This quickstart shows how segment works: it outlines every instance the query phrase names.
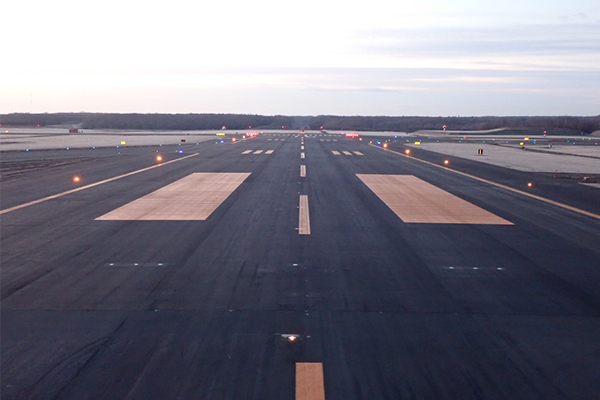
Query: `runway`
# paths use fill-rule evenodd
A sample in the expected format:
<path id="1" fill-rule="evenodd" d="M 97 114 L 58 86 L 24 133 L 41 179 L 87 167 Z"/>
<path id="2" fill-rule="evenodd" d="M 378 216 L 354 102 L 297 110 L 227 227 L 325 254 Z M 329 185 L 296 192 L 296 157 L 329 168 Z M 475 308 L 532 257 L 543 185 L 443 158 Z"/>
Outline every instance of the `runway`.
<path id="1" fill-rule="evenodd" d="M 406 157 L 401 143 L 391 145 L 388 151 L 357 139 L 321 134 L 268 133 L 246 140 L 129 148 L 86 150 L 47 153 L 56 166 L 25 170 L 2 181 L 0 214 L 2 247 L 1 294 L 2 399 L 452 399 L 591 399 L 600 391 L 600 229 L 598 189 L 536 175 L 531 193 L 557 204 L 523 195 L 526 173 L 454 158 L 446 168 L 440 155 L 416 148 Z M 42 154 L 10 154 L 17 164 Z"/>

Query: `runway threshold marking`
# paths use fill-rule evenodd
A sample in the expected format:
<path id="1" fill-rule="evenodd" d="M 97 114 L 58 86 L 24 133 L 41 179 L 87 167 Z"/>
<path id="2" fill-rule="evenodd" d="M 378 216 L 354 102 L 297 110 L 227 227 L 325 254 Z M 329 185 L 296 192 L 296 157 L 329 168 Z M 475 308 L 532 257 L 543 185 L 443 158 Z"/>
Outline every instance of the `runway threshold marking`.
<path id="1" fill-rule="evenodd" d="M 359 156 L 364 156 L 364 154 L 359 151 L 353 151 L 353 153 Z"/>
<path id="2" fill-rule="evenodd" d="M 268 150 L 264 153 L 268 155 L 273 153 L 275 151 L 273 150 Z"/>
<path id="3" fill-rule="evenodd" d="M 295 400 L 325 400 L 325 396 L 323 372 L 323 367 L 322 363 L 296 363 L 296 395 Z"/>
<path id="4" fill-rule="evenodd" d="M 264 150 L 257 150 L 252 154 L 261 154 L 263 151 Z"/>
<path id="5" fill-rule="evenodd" d="M 308 196 L 306 195 L 300 195 L 299 202 L 299 235 L 311 235 L 310 224 L 309 209 Z"/>
<path id="6" fill-rule="evenodd" d="M 357 174 L 358 178 L 370 189 L 405 223 L 469 224 L 494 225 L 514 225 L 512 223 L 414 176 L 410 175 Z"/>
<path id="7" fill-rule="evenodd" d="M 205 220 L 232 194 L 251 173 L 194 173 L 181 179 L 95 219 L 102 221 L 126 220 L 179 221 Z"/>
<path id="8" fill-rule="evenodd" d="M 342 153 L 346 155 L 351 156 L 353 155 L 351 152 L 347 151 L 342 151 Z"/>
<path id="9" fill-rule="evenodd" d="M 332 150 L 332 153 L 335 155 L 340 155 L 342 154 L 338 151 Z"/>
<path id="10" fill-rule="evenodd" d="M 300 168 L 300 177 L 306 177 L 306 165 L 301 165 Z"/>
<path id="11" fill-rule="evenodd" d="M 87 185 L 60 193 L 29 202 L 0 211 L 0 215 L 14 211 L 33 205 L 41 203 L 45 201 L 54 199 L 77 192 L 84 190 L 106 183 L 143 172 L 169 164 L 180 161 L 198 155 L 198 153 L 194 153 L 187 156 L 158 164 L 128 173 L 104 180 Z"/>
<path id="12" fill-rule="evenodd" d="M 571 206 L 552 200 L 526 192 L 482 178 L 472 175 L 430 162 L 411 156 L 410 158 L 417 161 L 439 168 L 482 182 L 519 194 L 525 196 L 553 205 L 587 216 L 597 219 L 600 219 L 600 215 Z M 406 157 L 406 155 L 389 149 L 382 149 L 381 147 L 371 144 L 369 145 L 380 149 L 389 152 Z"/>
<path id="13" fill-rule="evenodd" d="M 244 154 L 244 155 L 252 153 L 253 150 L 247 150 L 241 153 Z"/>

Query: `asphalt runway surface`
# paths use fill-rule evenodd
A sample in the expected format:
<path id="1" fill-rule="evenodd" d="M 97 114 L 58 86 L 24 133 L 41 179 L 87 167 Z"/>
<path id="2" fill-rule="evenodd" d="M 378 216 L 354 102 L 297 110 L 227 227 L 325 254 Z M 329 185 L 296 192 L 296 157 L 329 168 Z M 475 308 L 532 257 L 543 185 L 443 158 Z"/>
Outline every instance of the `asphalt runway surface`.
<path id="1" fill-rule="evenodd" d="M 405 157 L 402 144 L 393 144 L 388 151 L 358 140 L 329 135 L 269 134 L 242 141 L 115 149 L 4 153 L 1 159 L 13 163 L 1 186 L 1 298 L 2 399 L 508 399 L 594 399 L 600 392 L 600 217 L 598 189 L 536 175 L 536 184 L 528 190 L 523 184 L 533 175 L 455 158 L 444 168 L 439 154 L 417 149 Z M 410 175 L 512 223 L 508 225 L 478 224 L 406 223 L 356 175 Z M 222 173 L 245 179 L 228 193 L 222 182 L 211 183 L 229 194 L 205 220 L 108 220 L 99 218 L 130 204 L 151 204 L 148 195 L 188 177 L 216 179 Z M 562 207 L 458 173 L 452 169 L 587 212 Z M 320 365 L 324 391 L 319 390 Z"/>

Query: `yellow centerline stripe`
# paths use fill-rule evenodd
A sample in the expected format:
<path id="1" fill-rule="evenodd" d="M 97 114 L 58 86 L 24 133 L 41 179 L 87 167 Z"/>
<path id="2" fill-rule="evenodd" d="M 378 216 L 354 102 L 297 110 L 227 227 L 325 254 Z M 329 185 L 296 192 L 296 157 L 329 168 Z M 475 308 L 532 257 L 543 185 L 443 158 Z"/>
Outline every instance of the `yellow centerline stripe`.
<path id="1" fill-rule="evenodd" d="M 121 175 L 101 181 L 77 188 L 43 198 L 26 203 L 3 210 L 0 211 L 0 215 L 14 211 L 33 205 L 41 203 L 45 201 L 50 200 L 87 189 L 122 178 L 143 172 L 165 165 L 179 161 L 198 155 L 198 153 L 195 153 L 184 157 L 148 167 L 135 171 Z"/>
<path id="2" fill-rule="evenodd" d="M 384 149 L 378 146 L 371 144 L 368 145 L 406 157 L 410 157 L 410 158 L 423 163 L 455 173 L 464 176 L 507 190 L 544 202 L 588 216 L 593 218 L 600 219 L 600 215 L 590 212 L 571 206 L 552 200 L 526 192 L 501 184 L 481 178 L 443 166 L 411 156 L 388 149 Z"/>

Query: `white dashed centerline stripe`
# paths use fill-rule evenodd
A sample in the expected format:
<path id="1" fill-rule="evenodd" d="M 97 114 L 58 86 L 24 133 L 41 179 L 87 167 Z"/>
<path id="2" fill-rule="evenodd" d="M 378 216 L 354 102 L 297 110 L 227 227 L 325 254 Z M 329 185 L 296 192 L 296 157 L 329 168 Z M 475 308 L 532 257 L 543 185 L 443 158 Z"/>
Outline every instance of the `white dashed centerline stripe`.
<path id="1" fill-rule="evenodd" d="M 300 195 L 299 204 L 299 235 L 311 235 L 310 226 L 309 208 L 308 199 L 308 195 Z"/>
<path id="2" fill-rule="evenodd" d="M 296 395 L 295 400 L 325 400 L 324 380 L 323 373 L 323 363 L 296 363 Z"/>
<path id="3" fill-rule="evenodd" d="M 331 152 L 335 155 L 341 155 L 340 152 L 336 151 L 331 150 L 333 151 Z"/>
<path id="4" fill-rule="evenodd" d="M 165 165 L 176 162 L 198 155 L 198 152 L 190 155 L 177 159 L 166 162 L 121 175 L 98 182 L 81 187 L 70 190 L 57 194 L 16 206 L 0 211 L 0 215 L 14 211 L 49 200 L 57 198 L 73 193 L 77 192 L 100 185 L 106 183 L 122 178 L 143 172 Z"/>
<path id="5" fill-rule="evenodd" d="M 300 168 L 300 177 L 306 177 L 306 165 L 301 165 Z"/>
<path id="6" fill-rule="evenodd" d="M 358 151 L 353 151 L 353 153 L 359 156 L 364 156 L 364 154 Z"/>
<path id="7" fill-rule="evenodd" d="M 352 153 L 348 151 L 343 151 L 342 150 L 343 154 L 350 156 L 352 156 Z"/>
<path id="8" fill-rule="evenodd" d="M 305 158 L 305 153 L 302 152 L 300 155 L 300 158 L 303 159 Z"/>
<path id="9" fill-rule="evenodd" d="M 247 154 L 249 154 L 254 150 L 247 150 L 241 153 L 245 155 Z"/>
<path id="10" fill-rule="evenodd" d="M 252 154 L 261 154 L 263 151 L 264 150 L 257 150 Z"/>
<path id="11" fill-rule="evenodd" d="M 301 149 L 302 150 L 304 150 L 304 146 L 302 144 Z"/>
<path id="12" fill-rule="evenodd" d="M 271 154 L 275 151 L 273 150 L 268 150 L 264 153 L 267 154 Z"/>

